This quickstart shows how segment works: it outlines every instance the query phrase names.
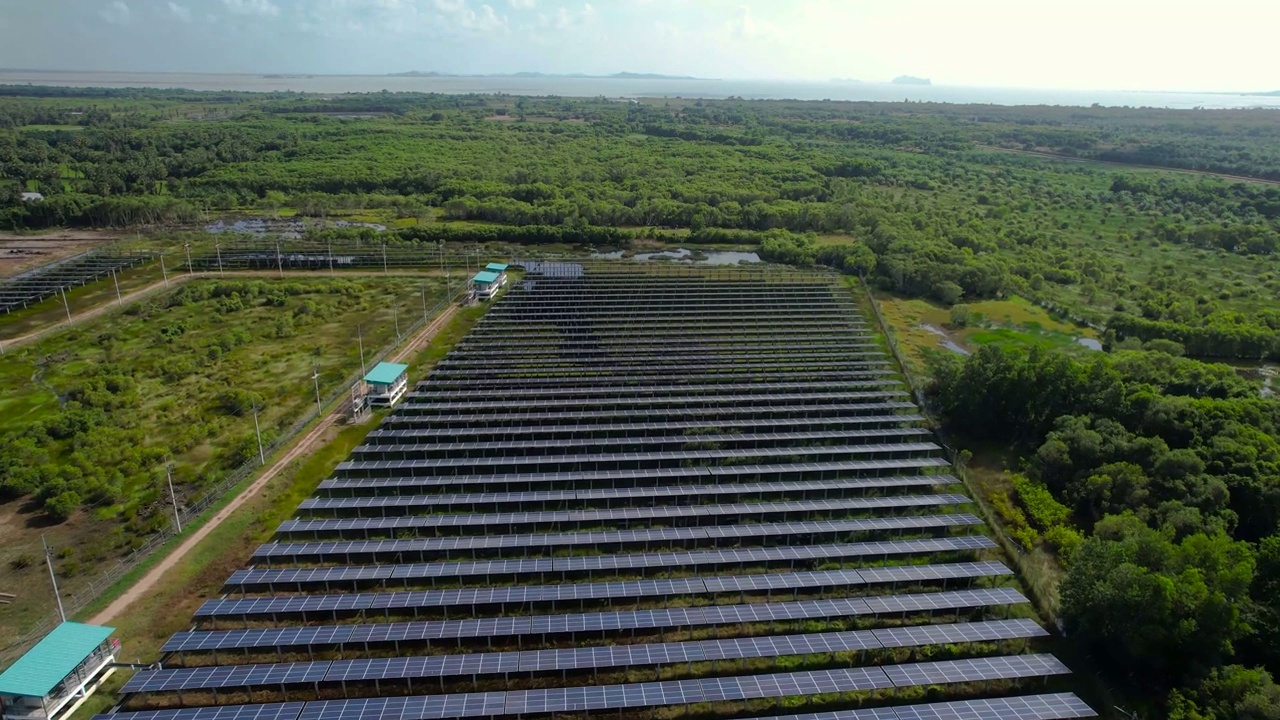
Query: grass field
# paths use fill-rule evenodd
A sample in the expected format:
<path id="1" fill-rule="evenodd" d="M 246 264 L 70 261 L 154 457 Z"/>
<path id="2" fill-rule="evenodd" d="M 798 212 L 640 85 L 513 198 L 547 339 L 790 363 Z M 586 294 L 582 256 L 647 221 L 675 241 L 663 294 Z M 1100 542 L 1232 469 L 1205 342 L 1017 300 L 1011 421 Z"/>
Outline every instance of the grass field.
<path id="1" fill-rule="evenodd" d="M 1035 346 L 1085 353 L 1092 352 L 1080 340 L 1097 341 L 1097 332 L 1091 328 L 1081 328 L 1053 317 L 1044 309 L 1021 297 L 977 302 L 966 305 L 970 314 L 964 327 L 953 326 L 949 309 L 926 300 L 912 299 L 881 293 L 877 297 L 880 307 L 900 344 L 913 371 L 924 374 L 927 370 L 927 359 L 931 354 L 971 352 L 984 345 L 1027 348 Z"/>
<path id="2" fill-rule="evenodd" d="M 47 614 L 51 598 L 40 562 L 40 532 L 55 549 L 65 591 L 73 593 L 101 566 L 126 553 L 172 518 L 163 472 L 165 458 L 172 458 L 179 502 L 196 496 L 245 460 L 257 455 L 251 404 L 259 404 L 263 441 L 268 443 L 315 404 L 314 368 L 324 395 L 344 387 L 343 379 L 361 368 L 360 339 L 367 359 L 395 339 L 397 320 L 402 332 L 424 314 L 423 290 L 430 308 L 444 296 L 443 279 L 406 277 L 196 280 L 185 285 L 0 357 L 0 484 L 23 496 L 0 503 L 0 592 L 17 592 L 18 598 L 0 618 L 0 635 L 15 634 Z M 68 493 L 83 507 L 61 523 L 46 514 L 47 499 Z"/>

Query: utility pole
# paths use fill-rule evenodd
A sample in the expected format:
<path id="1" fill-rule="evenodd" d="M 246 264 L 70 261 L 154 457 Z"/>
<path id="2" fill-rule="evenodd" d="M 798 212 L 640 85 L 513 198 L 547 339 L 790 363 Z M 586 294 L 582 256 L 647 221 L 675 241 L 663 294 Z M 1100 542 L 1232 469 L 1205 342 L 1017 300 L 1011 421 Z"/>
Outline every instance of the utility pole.
<path id="1" fill-rule="evenodd" d="M 66 312 L 68 323 L 72 322 L 72 317 L 65 291 L 65 288 L 59 287 L 64 303 L 64 308 Z"/>
<path id="2" fill-rule="evenodd" d="M 190 251 L 190 243 L 184 243 L 184 247 L 186 255 L 187 262 L 188 274 L 192 274 L 193 270 Z"/>
<path id="3" fill-rule="evenodd" d="M 220 274 L 224 273 L 223 272 L 223 266 L 220 253 L 220 240 L 215 243 L 215 249 L 217 256 L 218 269 Z"/>
<path id="4" fill-rule="evenodd" d="M 393 301 L 392 307 L 393 321 L 394 325 L 396 334 L 396 339 L 399 340 L 401 335 L 398 323 L 398 313 Z"/>
<path id="5" fill-rule="evenodd" d="M 280 277 L 283 277 L 283 269 L 282 258 L 279 239 L 276 242 L 277 257 L 278 265 L 278 269 Z"/>
<path id="6" fill-rule="evenodd" d="M 60 618 L 62 622 L 66 622 L 66 616 L 57 583 L 53 565 L 52 552 L 45 540 L 45 535 L 41 535 L 42 542 L 51 580 Z"/>
<path id="7" fill-rule="evenodd" d="M 428 321 L 428 310 L 426 292 L 426 287 L 425 283 L 421 290 L 422 303 L 423 309 L 423 318 L 424 324 Z"/>
<path id="8" fill-rule="evenodd" d="M 166 461 L 166 476 L 174 512 L 175 516 L 175 527 L 177 535 L 181 533 L 182 529 L 177 501 L 172 481 L 172 463 Z"/>
<path id="9" fill-rule="evenodd" d="M 387 264 L 386 241 L 384 240 L 381 247 L 384 267 L 384 274 L 387 274 L 388 270 Z"/>
<path id="10" fill-rule="evenodd" d="M 162 275 L 164 282 L 165 286 L 168 287 L 169 283 L 167 275 L 167 270 L 165 266 L 164 258 L 164 254 L 162 252 L 160 255 L 160 262 L 162 270 Z"/>
<path id="11" fill-rule="evenodd" d="M 363 347 L 361 326 L 357 324 L 358 343 L 361 361 L 362 371 L 362 375 L 366 374 L 367 372 Z"/>
<path id="12" fill-rule="evenodd" d="M 322 416 L 322 407 L 318 379 L 319 375 L 318 370 L 318 365 L 313 365 L 313 374 L 312 378 L 315 386 L 315 393 L 317 408 L 317 417 Z"/>
<path id="13" fill-rule="evenodd" d="M 259 409 L 256 403 L 253 407 L 253 412 L 255 428 L 260 459 L 260 464 L 265 465 L 265 455 L 262 442 L 258 417 Z"/>
<path id="14" fill-rule="evenodd" d="M 120 290 L 118 281 L 118 277 L 116 273 L 114 267 L 111 272 L 116 294 L 117 296 L 118 305 L 122 306 L 122 298 Z"/>
<path id="15" fill-rule="evenodd" d="M 331 277 L 335 276 L 334 275 L 334 260 L 333 253 L 332 242 L 328 242 L 328 258 L 329 266 Z"/>

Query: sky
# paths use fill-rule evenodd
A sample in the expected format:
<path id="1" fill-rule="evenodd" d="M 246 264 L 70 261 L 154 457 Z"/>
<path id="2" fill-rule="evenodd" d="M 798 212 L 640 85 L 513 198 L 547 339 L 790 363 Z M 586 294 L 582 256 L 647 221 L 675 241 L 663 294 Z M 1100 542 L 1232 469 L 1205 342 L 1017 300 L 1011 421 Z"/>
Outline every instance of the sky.
<path id="1" fill-rule="evenodd" d="M 0 0 L 0 68 L 161 72 L 328 74 L 381 74 L 414 70 L 464 74 L 521 72 L 608 74 L 624 70 L 715 78 L 825 81 L 837 77 L 880 83 L 902 74 L 931 78 L 934 84 L 1096 90 L 1280 91 L 1276 28 L 1280 27 L 1280 0 L 690 0 Z"/>

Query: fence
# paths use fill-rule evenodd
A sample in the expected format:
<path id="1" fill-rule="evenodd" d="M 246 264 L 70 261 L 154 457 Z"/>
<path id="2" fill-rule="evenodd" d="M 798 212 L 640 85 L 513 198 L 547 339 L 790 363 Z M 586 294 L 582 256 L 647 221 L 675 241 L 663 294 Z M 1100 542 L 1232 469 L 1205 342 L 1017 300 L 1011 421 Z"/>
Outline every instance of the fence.
<path id="1" fill-rule="evenodd" d="M 1029 562 L 1028 555 L 1021 546 L 1008 538 L 994 510 L 967 468 L 965 462 L 949 439 L 931 409 L 923 392 L 923 385 L 913 374 L 899 346 L 890 326 L 882 315 L 878 304 L 865 281 L 860 281 L 867 300 L 894 359 L 911 390 L 916 403 L 927 418 L 955 473 L 964 484 L 970 496 L 976 503 L 983 520 L 992 530 L 1005 553 L 1016 565 L 1034 604 L 1042 616 L 1051 621 L 1056 620 L 1050 600 L 1038 582 L 1031 582 L 1039 575 Z"/>
<path id="2" fill-rule="evenodd" d="M 62 602 L 68 617 L 80 612 L 170 540 L 178 536 L 173 524 L 151 536 L 143 545 L 106 569 Z M 231 472 L 215 486 L 208 489 L 194 502 L 188 502 L 179 516 L 182 526 L 190 530 L 198 516 L 226 497 L 229 492 L 254 475 L 265 465 L 256 459 L 247 461 Z M 461 299 L 467 284 L 460 278 L 447 288 L 445 297 L 391 341 L 372 354 L 371 365 L 387 357 L 399 347 L 404 338 L 410 337 L 424 328 L 449 305 Z M 270 445 L 264 447 L 264 455 L 268 457 L 289 444 L 309 425 L 323 414 L 320 408 L 313 408 L 301 416 Z M 17 654 L 54 627 L 61 619 L 53 614 L 13 642 L 0 649 L 0 660 Z M 351 387 L 361 379 L 364 371 L 354 371 L 320 401 L 324 411 L 336 410 L 349 396 Z"/>

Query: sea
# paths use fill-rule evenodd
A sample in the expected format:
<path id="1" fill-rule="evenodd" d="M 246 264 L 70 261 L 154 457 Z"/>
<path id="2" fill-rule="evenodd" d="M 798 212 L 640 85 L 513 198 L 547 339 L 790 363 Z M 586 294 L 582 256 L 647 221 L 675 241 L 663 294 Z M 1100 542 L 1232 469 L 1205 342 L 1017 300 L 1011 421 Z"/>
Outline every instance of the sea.
<path id="1" fill-rule="evenodd" d="M 1100 106 L 1221 109 L 1226 108 L 1280 108 L 1280 96 L 1202 92 L 1096 91 L 847 82 L 801 82 L 750 80 L 536 76 L 455 76 L 291 75 L 87 72 L 0 70 L 0 84 L 88 87 L 137 87 L 270 92 L 289 91 L 325 94 L 378 92 L 382 91 L 457 94 L 496 94 L 536 96 L 634 98 L 724 98 L 856 101 L 900 101 L 1005 105 Z"/>

